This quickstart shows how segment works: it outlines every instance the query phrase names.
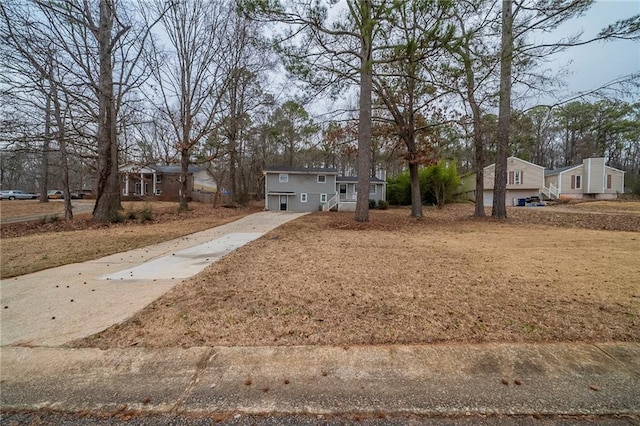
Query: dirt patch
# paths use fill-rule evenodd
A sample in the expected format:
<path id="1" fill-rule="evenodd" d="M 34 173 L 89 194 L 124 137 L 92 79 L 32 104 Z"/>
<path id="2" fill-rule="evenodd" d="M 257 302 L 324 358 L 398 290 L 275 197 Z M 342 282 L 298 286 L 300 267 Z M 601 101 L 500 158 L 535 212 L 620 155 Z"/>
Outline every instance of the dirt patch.
<path id="1" fill-rule="evenodd" d="M 640 341 L 640 271 L 637 259 L 640 248 L 640 228 L 635 221 L 617 220 L 617 229 L 635 228 L 636 232 L 603 230 L 601 220 L 581 214 L 582 222 L 577 226 L 570 214 L 548 212 L 565 218 L 549 225 L 549 217 L 531 209 L 510 210 L 511 219 L 503 221 L 473 219 L 471 205 L 451 205 L 442 210 L 426 209 L 424 219 L 409 218 L 407 209 L 372 212 L 369 224 L 356 224 L 351 213 L 315 213 L 289 223 L 229 255 L 199 275 L 183 283 L 126 322 L 74 344 L 87 347 L 243 345 L 301 345 L 414 344 L 442 342 Z"/>
<path id="2" fill-rule="evenodd" d="M 178 212 L 176 203 L 124 203 L 122 215 L 125 222 L 104 224 L 92 221 L 89 215 L 79 216 L 70 221 L 61 220 L 47 223 L 40 221 L 3 225 L 1 231 L 2 255 L 0 261 L 1 268 L 0 277 L 7 278 L 67 264 L 95 259 L 108 255 L 165 241 L 224 224 L 251 213 L 262 210 L 260 206 L 255 205 L 242 208 L 221 208 L 213 209 L 210 205 L 191 203 L 191 210 L 184 212 Z M 144 213 L 147 209 L 151 214 Z"/>

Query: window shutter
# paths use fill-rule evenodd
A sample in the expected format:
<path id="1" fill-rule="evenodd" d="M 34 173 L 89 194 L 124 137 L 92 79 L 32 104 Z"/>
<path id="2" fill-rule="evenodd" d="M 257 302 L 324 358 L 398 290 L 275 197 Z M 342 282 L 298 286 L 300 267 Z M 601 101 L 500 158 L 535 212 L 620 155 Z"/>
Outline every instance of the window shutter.
<path id="1" fill-rule="evenodd" d="M 571 175 L 571 189 L 575 189 L 575 175 Z"/>
<path id="2" fill-rule="evenodd" d="M 524 184 L 524 171 L 520 171 L 520 184 Z"/>
<path id="3" fill-rule="evenodd" d="M 609 174 L 607 176 L 607 186 L 606 184 L 607 189 L 611 189 L 612 187 L 612 176 L 613 175 Z"/>
<path id="4" fill-rule="evenodd" d="M 514 185 L 514 173 L 513 171 L 509 171 L 508 176 L 508 184 L 512 185 L 513 183 Z"/>

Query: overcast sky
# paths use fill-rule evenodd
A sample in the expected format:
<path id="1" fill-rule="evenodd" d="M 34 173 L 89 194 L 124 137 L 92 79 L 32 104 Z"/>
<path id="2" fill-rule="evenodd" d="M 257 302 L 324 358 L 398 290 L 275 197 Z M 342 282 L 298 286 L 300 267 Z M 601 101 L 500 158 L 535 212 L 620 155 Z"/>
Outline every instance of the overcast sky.
<path id="1" fill-rule="evenodd" d="M 640 45 L 639 41 L 619 40 L 612 42 L 597 42 L 583 46 L 574 47 L 559 55 L 555 59 L 554 67 L 567 66 L 569 72 L 567 79 L 569 92 L 583 92 L 599 87 L 618 77 L 640 71 Z M 640 13 L 640 0 L 601 0 L 596 2 L 584 16 L 567 22 L 554 33 L 555 38 L 580 31 L 584 31 L 583 36 L 585 40 L 596 36 L 599 31 L 609 24 L 619 20 L 629 18 Z M 640 100 L 640 94 L 636 94 L 635 99 Z"/>

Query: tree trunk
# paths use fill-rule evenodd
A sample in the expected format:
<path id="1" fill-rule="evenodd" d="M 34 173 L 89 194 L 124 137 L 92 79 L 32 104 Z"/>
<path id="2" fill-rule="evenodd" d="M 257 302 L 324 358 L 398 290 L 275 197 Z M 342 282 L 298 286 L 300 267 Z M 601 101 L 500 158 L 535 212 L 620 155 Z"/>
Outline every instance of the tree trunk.
<path id="1" fill-rule="evenodd" d="M 371 13 L 371 0 L 362 0 L 360 5 L 362 13 L 361 49 L 360 54 L 361 63 L 360 78 L 359 118 L 358 127 L 358 157 L 357 161 L 358 189 L 356 204 L 355 220 L 359 222 L 369 222 L 369 194 L 370 178 L 369 174 L 371 161 L 372 117 L 372 71 L 371 48 L 373 33 Z"/>
<path id="2" fill-rule="evenodd" d="M 113 0 L 100 0 L 100 20 L 97 37 L 99 49 L 100 72 L 98 94 L 99 105 L 98 132 L 97 136 L 98 150 L 98 174 L 97 197 L 93 212 L 94 220 L 104 222 L 112 220 L 121 210 L 118 174 L 118 154 L 116 118 L 113 89 L 113 69 L 111 60 L 112 40 L 111 33 L 114 19 Z"/>
<path id="3" fill-rule="evenodd" d="M 46 102 L 45 121 L 44 136 L 42 152 L 41 173 L 42 173 L 39 186 L 40 190 L 39 202 L 45 203 L 49 201 L 48 196 L 48 183 L 49 161 L 50 140 L 51 128 L 51 99 L 49 95 Z"/>
<path id="4" fill-rule="evenodd" d="M 409 166 L 410 178 L 411 200 L 411 217 L 421 218 L 423 216 L 422 205 L 422 200 L 419 179 L 419 167 L 417 163 L 409 161 Z"/>
<path id="5" fill-rule="evenodd" d="M 179 210 L 182 211 L 188 211 L 188 200 L 187 196 L 188 190 L 188 169 L 190 161 L 189 148 L 182 148 L 180 154 L 181 152 L 181 177 L 180 194 L 179 201 L 180 199 Z"/>
<path id="6" fill-rule="evenodd" d="M 507 161 L 509 144 L 511 111 L 511 70 L 513 43 L 513 31 L 512 0 L 503 0 L 502 11 L 502 31 L 501 54 L 500 87 L 499 112 L 497 143 L 497 156 L 495 166 L 495 177 L 492 216 L 503 219 L 507 218 L 506 205 Z"/>
<path id="7" fill-rule="evenodd" d="M 484 194 L 484 175 L 485 159 L 484 144 L 482 130 L 481 111 L 475 97 L 475 80 L 469 51 L 467 51 L 464 62 L 467 84 L 467 99 L 471 108 L 473 124 L 473 135 L 475 158 L 476 186 L 475 206 L 474 217 L 485 217 Z"/>
<path id="8" fill-rule="evenodd" d="M 52 99 L 54 108 L 53 110 L 55 117 L 57 129 L 57 138 L 60 151 L 62 175 L 62 182 L 64 197 L 65 220 L 73 220 L 73 214 L 71 200 L 71 195 L 69 181 L 69 169 L 66 139 L 66 131 L 57 86 L 54 82 L 53 72 L 51 72 L 49 80 L 51 92 L 49 98 Z M 53 70 L 53 65 L 50 69 Z"/>

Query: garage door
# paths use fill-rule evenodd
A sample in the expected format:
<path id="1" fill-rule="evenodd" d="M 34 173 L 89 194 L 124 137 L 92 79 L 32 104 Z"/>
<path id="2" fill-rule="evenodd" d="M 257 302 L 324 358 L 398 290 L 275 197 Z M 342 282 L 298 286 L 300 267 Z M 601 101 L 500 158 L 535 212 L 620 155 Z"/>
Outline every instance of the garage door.
<path id="1" fill-rule="evenodd" d="M 487 207 L 492 206 L 493 202 L 493 191 L 487 190 L 485 190 L 483 200 L 484 198 L 484 206 Z"/>

